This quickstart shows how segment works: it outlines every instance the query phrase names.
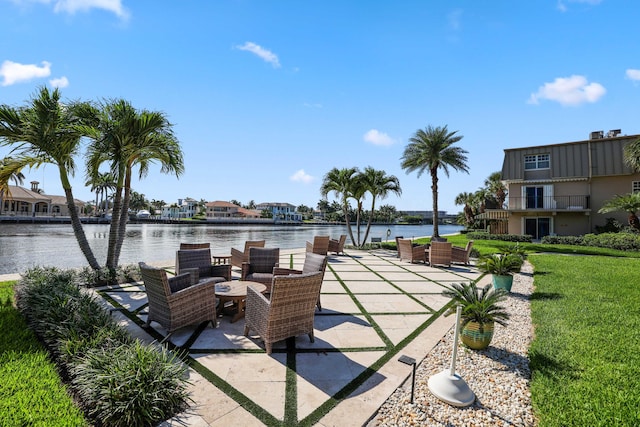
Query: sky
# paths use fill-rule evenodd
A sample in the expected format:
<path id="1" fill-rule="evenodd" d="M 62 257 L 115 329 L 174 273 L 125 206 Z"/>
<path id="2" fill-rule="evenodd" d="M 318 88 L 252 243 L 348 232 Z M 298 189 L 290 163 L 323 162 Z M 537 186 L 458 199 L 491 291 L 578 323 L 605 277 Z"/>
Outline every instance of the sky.
<path id="1" fill-rule="evenodd" d="M 622 135 L 640 134 L 640 2 L 618 0 L 454 1 L 310 0 L 219 0 L 215 1 L 117 0 L 0 0 L 0 105 L 25 106 L 41 86 L 58 87 L 66 100 L 101 101 L 125 98 L 137 108 L 165 113 L 184 152 L 185 173 L 179 177 L 161 174 L 159 165 L 153 166 L 145 179 L 133 182 L 132 188 L 148 198 L 172 203 L 185 198 L 263 203 L 280 202 L 317 207 L 323 176 L 333 168 L 372 167 L 398 177 L 403 193 L 376 202 L 395 206 L 399 211 L 432 209 L 430 174 L 405 173 L 400 162 L 409 140 L 420 128 L 444 126 L 463 138 L 456 145 L 467 151 L 469 173 L 439 171 L 439 209 L 455 214 L 463 209 L 453 201 L 460 192 L 475 192 L 490 174 L 501 169 L 504 149 L 585 140 L 592 131 L 622 129 Z M 64 195 L 56 168 L 24 170 L 26 185 L 34 179 L 47 194 Z M 96 197 L 85 185 L 85 171 L 82 156 L 72 185 L 76 199 L 91 201 Z M 8 155 L 8 148 L 0 148 L 1 157 Z"/>

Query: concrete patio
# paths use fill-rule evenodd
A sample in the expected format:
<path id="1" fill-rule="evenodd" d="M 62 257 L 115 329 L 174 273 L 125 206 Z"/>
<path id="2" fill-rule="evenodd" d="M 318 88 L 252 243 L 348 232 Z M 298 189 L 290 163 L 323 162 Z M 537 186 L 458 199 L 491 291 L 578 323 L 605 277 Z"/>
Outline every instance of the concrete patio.
<path id="1" fill-rule="evenodd" d="M 255 335 L 243 336 L 244 320 L 230 323 L 230 316 L 218 317 L 218 328 L 183 328 L 170 337 L 171 344 L 188 349 L 193 404 L 187 412 L 163 424 L 167 426 L 286 425 L 361 426 L 366 424 L 390 395 L 411 375 L 412 367 L 397 361 L 400 355 L 407 355 L 419 363 L 453 325 L 454 317 L 441 316 L 448 299 L 440 295 L 442 287 L 450 283 L 476 280 L 481 274 L 472 266 L 454 265 L 449 268 L 433 268 L 427 265 L 401 262 L 394 251 L 349 251 L 343 256 L 330 256 L 321 294 L 323 311 L 316 311 L 314 344 L 304 335 L 274 344 L 273 354 L 267 355 L 261 340 Z M 126 284 L 115 288 L 100 288 L 99 293 L 122 310 L 114 313 L 134 336 L 148 341 L 161 340 L 166 333 L 158 324 L 152 323 L 153 330 L 145 331 L 140 326 L 146 319 L 146 295 L 141 284 Z M 304 258 L 304 249 L 281 251 L 280 266 L 289 266 L 291 258 L 295 268 L 301 268 Z M 233 269 L 234 277 L 239 277 L 239 271 Z"/>

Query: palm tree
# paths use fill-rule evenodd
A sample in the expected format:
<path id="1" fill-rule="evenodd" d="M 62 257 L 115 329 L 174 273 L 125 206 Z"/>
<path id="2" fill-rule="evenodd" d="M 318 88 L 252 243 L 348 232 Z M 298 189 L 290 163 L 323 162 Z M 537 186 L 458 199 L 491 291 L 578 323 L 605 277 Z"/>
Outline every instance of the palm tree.
<path id="1" fill-rule="evenodd" d="M 11 197 L 11 192 L 9 188 L 9 181 L 13 181 L 17 185 L 23 185 L 25 177 L 21 171 L 11 167 L 13 160 L 10 156 L 0 160 L 0 176 L 3 176 L 2 181 L 0 181 L 0 202 L 5 194 Z"/>
<path id="2" fill-rule="evenodd" d="M 431 174 L 431 186 L 433 201 L 433 238 L 439 238 L 438 217 L 438 170 L 442 169 L 448 178 L 450 167 L 457 171 L 468 172 L 467 159 L 467 151 L 453 145 L 464 137 L 460 135 L 456 135 L 457 131 L 449 132 L 447 126 L 434 128 L 429 125 L 425 130 L 420 129 L 409 139 L 409 143 L 405 148 L 402 158 L 401 166 L 408 173 L 416 171 L 419 178 L 426 169 Z"/>
<path id="3" fill-rule="evenodd" d="M 463 211 L 464 219 L 464 224 L 467 228 L 471 228 L 474 222 L 474 213 L 473 206 L 475 199 L 474 194 L 466 192 L 462 192 L 456 196 L 455 201 L 455 205 L 464 205 Z"/>
<path id="4" fill-rule="evenodd" d="M 108 172 L 103 172 L 88 178 L 85 183 L 85 186 L 89 186 L 91 190 L 96 192 L 96 209 L 101 206 L 103 206 L 103 212 L 106 212 L 108 208 L 109 191 L 115 191 L 116 187 L 115 179 L 112 173 Z M 98 201 L 98 197 L 100 197 L 100 201 Z"/>
<path id="5" fill-rule="evenodd" d="M 95 174 L 103 164 L 107 163 L 116 180 L 116 189 L 114 195 L 113 212 L 109 235 L 109 245 L 107 255 L 107 267 L 112 270 L 116 268 L 126 231 L 131 192 L 131 183 L 134 167 L 139 166 L 138 175 L 140 179 L 146 176 L 150 165 L 156 161 L 161 162 L 161 173 L 174 173 L 178 177 L 184 170 L 183 155 L 178 142 L 172 131 L 172 126 L 163 113 L 144 110 L 138 111 L 126 100 L 121 99 L 104 102 L 99 110 L 90 105 L 85 111 L 92 125 L 83 127 L 84 134 L 93 140 L 87 152 L 87 169 L 91 175 Z"/>
<path id="6" fill-rule="evenodd" d="M 622 195 L 617 195 L 609 201 L 605 202 L 598 212 L 601 213 L 606 213 L 616 211 L 623 211 L 628 213 L 628 225 L 637 230 L 640 230 L 640 221 L 636 213 L 640 208 L 640 192 L 631 193 Z"/>
<path id="7" fill-rule="evenodd" d="M 364 183 L 371 196 L 371 209 L 363 242 L 366 242 L 370 229 L 374 215 L 376 199 L 385 199 L 391 192 L 399 196 L 402 192 L 398 178 L 393 175 L 387 175 L 384 170 L 376 170 L 371 167 L 366 167 L 361 175 Z"/>
<path id="8" fill-rule="evenodd" d="M 624 160 L 626 164 L 632 168 L 635 172 L 640 172 L 640 139 L 637 139 L 624 147 Z"/>
<path id="9" fill-rule="evenodd" d="M 504 204 L 506 199 L 507 193 L 507 189 L 502 180 L 502 176 L 501 172 L 497 171 L 490 174 L 488 178 L 484 182 L 485 187 L 488 191 L 488 192 L 495 201 L 498 209 L 504 209 Z"/>
<path id="10" fill-rule="evenodd" d="M 61 94 L 57 88 L 52 91 L 42 86 L 26 106 L 19 108 L 4 105 L 0 105 L 0 146 L 13 146 L 12 152 L 15 156 L 10 168 L 3 168 L 3 174 L 7 172 L 7 177 L 20 172 L 24 167 L 37 168 L 43 165 L 50 164 L 57 166 L 62 186 L 64 190 L 73 230 L 80 247 L 91 268 L 99 271 L 100 268 L 86 238 L 74 199 L 70 177 L 74 176 L 76 165 L 74 158 L 79 154 L 82 134 L 78 130 L 79 119 L 76 115 L 78 104 L 74 103 L 66 105 L 61 102 Z M 0 182 L 6 182 L 1 177 Z"/>
<path id="11" fill-rule="evenodd" d="M 339 169 L 335 168 L 331 169 L 323 178 L 320 190 L 321 195 L 324 199 L 329 193 L 333 192 L 335 196 L 341 200 L 341 204 L 340 205 L 344 215 L 344 219 L 346 224 L 348 233 L 354 245 L 356 244 L 351 227 L 349 212 L 349 204 L 348 199 L 352 196 L 354 177 L 359 171 L 356 167 Z"/>

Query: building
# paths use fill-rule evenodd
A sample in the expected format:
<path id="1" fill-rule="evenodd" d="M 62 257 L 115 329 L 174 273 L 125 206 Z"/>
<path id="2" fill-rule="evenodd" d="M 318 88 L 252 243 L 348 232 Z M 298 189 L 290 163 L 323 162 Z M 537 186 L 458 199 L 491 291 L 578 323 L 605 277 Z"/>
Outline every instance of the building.
<path id="1" fill-rule="evenodd" d="M 198 212 L 198 201 L 190 198 L 184 199 L 178 199 L 178 203 L 163 206 L 161 212 L 161 219 L 178 219 L 193 218 Z"/>
<path id="2" fill-rule="evenodd" d="M 512 234 L 527 234 L 538 240 L 547 235 L 581 235 L 594 232 L 597 225 L 605 225 L 606 219 L 612 217 L 623 223 L 627 224 L 627 214 L 623 212 L 602 214 L 597 213 L 603 204 L 617 195 L 627 194 L 633 191 L 640 191 L 640 173 L 634 172 L 625 164 L 623 150 L 627 144 L 638 139 L 640 135 L 620 136 L 620 130 L 612 130 L 605 134 L 601 131 L 591 132 L 588 140 L 522 148 L 506 149 L 502 169 L 502 178 L 508 189 L 508 197 L 505 208 L 488 210 L 480 217 L 490 220 L 507 222 L 507 233 Z"/>
<path id="3" fill-rule="evenodd" d="M 302 214 L 296 212 L 296 206 L 288 203 L 272 202 L 268 202 L 266 203 L 261 203 L 256 206 L 256 210 L 261 211 L 267 210 L 271 213 L 273 218 L 274 222 L 303 222 Z"/>
<path id="4" fill-rule="evenodd" d="M 206 203 L 206 219 L 227 219 L 231 218 L 240 219 L 251 219 L 260 218 L 260 212 L 255 210 L 246 209 L 226 201 L 215 201 Z"/>
<path id="5" fill-rule="evenodd" d="M 66 196 L 55 196 L 43 194 L 39 188 L 39 182 L 32 181 L 30 190 L 23 187 L 9 185 L 7 193 L 0 194 L 0 215 L 13 216 L 47 217 L 52 216 L 66 217 L 70 216 L 66 200 Z M 86 203 L 77 199 L 73 199 L 78 210 L 81 214 Z"/>

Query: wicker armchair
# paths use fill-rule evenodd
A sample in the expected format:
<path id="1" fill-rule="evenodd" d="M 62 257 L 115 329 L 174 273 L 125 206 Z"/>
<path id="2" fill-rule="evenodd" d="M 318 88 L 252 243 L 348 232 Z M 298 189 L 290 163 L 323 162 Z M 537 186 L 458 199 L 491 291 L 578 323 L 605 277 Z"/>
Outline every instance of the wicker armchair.
<path id="1" fill-rule="evenodd" d="M 244 335 L 248 336 L 250 329 L 256 332 L 264 340 L 267 355 L 272 353 L 272 343 L 291 337 L 303 334 L 308 334 L 311 342 L 314 342 L 314 323 L 315 307 L 322 284 L 322 273 L 318 272 L 308 273 L 274 277 L 271 298 L 270 300 L 249 285 L 247 291 Z"/>
<path id="2" fill-rule="evenodd" d="M 248 261 L 242 264 L 241 280 L 253 281 L 261 283 L 266 285 L 268 290 L 271 286 L 273 277 L 274 277 L 273 272 L 274 268 L 279 266 L 279 248 L 259 248 L 253 247 L 249 249 L 249 257 Z"/>
<path id="3" fill-rule="evenodd" d="M 432 241 L 428 253 L 428 261 L 431 266 L 438 265 L 443 265 L 450 266 L 452 261 L 452 244 L 449 242 L 440 242 Z"/>
<path id="4" fill-rule="evenodd" d="M 397 239 L 398 251 L 400 260 L 408 260 L 412 263 L 417 262 L 426 262 L 426 253 L 427 245 L 421 245 L 413 246 L 411 239 Z"/>
<path id="5" fill-rule="evenodd" d="M 169 278 L 165 270 L 149 266 L 143 262 L 139 262 L 139 266 L 148 298 L 148 314 L 146 324 L 148 328 L 153 320 L 158 323 L 167 330 L 168 334 L 165 340 L 177 329 L 190 325 L 197 325 L 203 322 L 211 322 L 213 327 L 216 328 L 216 306 L 215 281 L 207 281 L 192 285 L 191 274 L 187 273 Z"/>
<path id="6" fill-rule="evenodd" d="M 231 265 L 236 267 L 241 268 L 243 263 L 248 261 L 249 253 L 249 248 L 254 247 L 261 247 L 261 248 L 265 246 L 265 240 L 258 241 L 246 241 L 245 243 L 244 252 L 234 248 L 231 248 Z"/>
<path id="7" fill-rule="evenodd" d="M 468 266 L 472 247 L 474 241 L 468 241 L 465 248 L 461 248 L 452 246 L 452 263 L 462 263 Z"/>
<path id="8" fill-rule="evenodd" d="M 399 240 L 405 238 L 402 236 L 395 236 L 395 239 L 397 251 L 397 257 L 400 258 Z"/>
<path id="9" fill-rule="evenodd" d="M 321 255 L 327 255 L 329 247 L 330 236 L 315 236 L 313 242 L 306 242 L 306 252 L 310 252 L 315 253 Z"/>
<path id="10" fill-rule="evenodd" d="M 302 270 L 298 270 L 280 267 L 274 267 L 273 272 L 274 276 L 288 275 L 293 274 L 302 274 L 320 271 L 323 278 L 325 272 L 328 258 L 325 256 L 307 252 L 305 256 L 305 259 Z M 316 305 L 321 312 L 322 308 L 319 293 Z"/>
<path id="11" fill-rule="evenodd" d="M 346 240 L 347 235 L 341 235 L 339 239 L 338 240 L 334 239 L 330 239 L 329 241 L 328 252 L 334 252 L 336 255 L 341 253 L 344 254 L 344 247 Z"/>
<path id="12" fill-rule="evenodd" d="M 206 242 L 208 243 L 180 243 L 180 250 L 184 250 L 203 249 L 210 249 L 210 243 Z"/>
<path id="13" fill-rule="evenodd" d="M 176 274 L 180 274 L 192 271 L 196 273 L 195 279 L 196 283 L 200 278 L 210 278 L 217 283 L 232 280 L 231 269 L 231 265 L 227 264 L 216 265 L 212 265 L 210 249 L 193 249 L 191 250 L 178 250 L 176 257 Z"/>

